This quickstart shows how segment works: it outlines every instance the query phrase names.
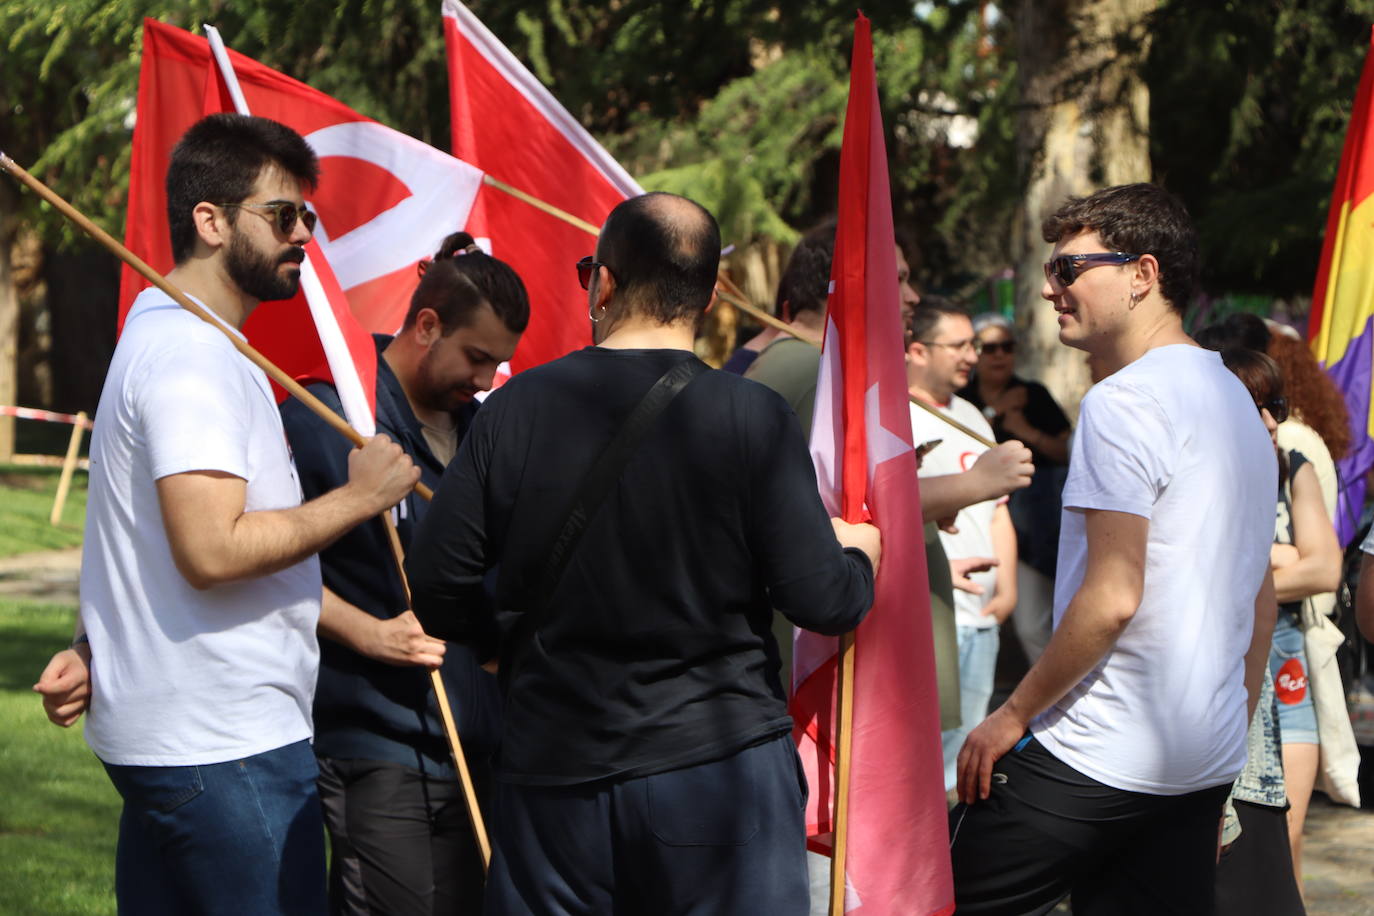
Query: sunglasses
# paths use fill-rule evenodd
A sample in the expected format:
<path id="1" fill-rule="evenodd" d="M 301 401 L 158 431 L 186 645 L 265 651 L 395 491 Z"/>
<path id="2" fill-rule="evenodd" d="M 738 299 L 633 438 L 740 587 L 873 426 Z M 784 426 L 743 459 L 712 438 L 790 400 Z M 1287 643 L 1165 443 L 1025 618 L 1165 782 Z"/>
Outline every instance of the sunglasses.
<path id="1" fill-rule="evenodd" d="M 1289 415 L 1289 406 L 1286 398 L 1279 397 L 1256 405 L 1259 409 L 1268 411 L 1276 424 L 1280 424 L 1286 421 Z"/>
<path id="2" fill-rule="evenodd" d="M 270 214 L 268 218 L 273 220 L 278 231 L 284 236 L 290 237 L 299 219 L 304 224 L 307 232 L 313 234 L 317 221 L 317 215 L 303 205 L 299 207 L 291 201 L 275 201 L 264 204 L 224 203 L 216 205 L 225 208 L 235 208 L 265 211 L 265 215 Z"/>
<path id="3" fill-rule="evenodd" d="M 1016 344 L 1014 340 L 998 342 L 986 342 L 981 344 L 979 348 L 980 355 L 985 354 L 996 355 L 1000 354 L 1011 355 L 1015 354 Z"/>
<path id="4" fill-rule="evenodd" d="M 591 279 L 597 268 L 606 266 L 600 262 L 595 261 L 593 256 L 585 256 L 576 262 L 576 266 L 579 282 L 583 290 L 589 290 Z"/>
<path id="5" fill-rule="evenodd" d="M 1046 278 L 1058 283 L 1060 287 L 1067 287 L 1073 284 L 1082 270 L 1100 264 L 1115 264 L 1120 265 L 1138 260 L 1141 256 L 1122 252 L 1110 252 L 1108 253 L 1090 253 L 1058 256 L 1043 265 Z"/>

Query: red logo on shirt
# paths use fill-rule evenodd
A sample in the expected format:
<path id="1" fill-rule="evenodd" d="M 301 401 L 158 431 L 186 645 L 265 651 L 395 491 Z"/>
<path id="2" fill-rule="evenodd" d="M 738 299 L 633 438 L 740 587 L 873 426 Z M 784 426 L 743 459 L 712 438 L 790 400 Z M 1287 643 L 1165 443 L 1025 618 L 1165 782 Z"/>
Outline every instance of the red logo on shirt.
<path id="1" fill-rule="evenodd" d="M 1305 698 L 1308 682 L 1301 659 L 1291 658 L 1282 665 L 1275 681 L 1276 694 L 1279 702 L 1291 705 L 1299 703 Z"/>

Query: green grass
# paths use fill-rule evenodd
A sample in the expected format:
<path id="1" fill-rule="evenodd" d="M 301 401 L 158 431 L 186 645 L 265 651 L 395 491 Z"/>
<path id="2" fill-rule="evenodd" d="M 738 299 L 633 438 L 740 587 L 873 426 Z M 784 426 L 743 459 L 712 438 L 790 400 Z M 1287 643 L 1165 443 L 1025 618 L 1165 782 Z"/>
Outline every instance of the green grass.
<path id="1" fill-rule="evenodd" d="M 30 688 L 50 655 L 71 638 L 73 607 L 0 600 L 0 794 L 5 800 L 0 806 L 0 914 L 114 914 L 113 867 L 120 802 L 101 766 L 82 739 L 80 725 L 60 730 L 45 719 L 38 696 Z"/>
<path id="2" fill-rule="evenodd" d="M 79 546 L 82 540 L 87 492 L 87 474 L 82 471 L 75 472 L 60 524 L 54 527 L 49 521 L 60 474 L 60 469 L 40 468 L 0 465 L 0 557 L 35 551 Z"/>

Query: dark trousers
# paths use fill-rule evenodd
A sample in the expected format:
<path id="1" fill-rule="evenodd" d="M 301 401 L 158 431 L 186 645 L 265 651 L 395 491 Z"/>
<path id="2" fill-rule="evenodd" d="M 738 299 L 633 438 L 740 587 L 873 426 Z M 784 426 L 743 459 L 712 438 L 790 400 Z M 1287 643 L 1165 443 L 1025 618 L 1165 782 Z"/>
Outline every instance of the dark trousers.
<path id="1" fill-rule="evenodd" d="M 1241 836 L 1223 852 L 1217 869 L 1216 890 L 1216 916 L 1305 916 L 1305 908 L 1295 877 L 1288 834 L 1286 809 L 1234 800 L 1234 804 L 1242 830 Z"/>
<path id="2" fill-rule="evenodd" d="M 783 736 L 713 762 L 644 777 L 571 786 L 540 787 L 499 783 L 497 790 L 495 849 L 487 889 L 487 913 L 514 916 L 728 916 L 732 914 L 807 914 L 809 905 L 804 833 L 805 782 L 790 736 Z"/>
<path id="3" fill-rule="evenodd" d="M 1074 914 L 1208 916 L 1213 910 L 1216 853 L 1222 808 L 1231 786 L 1225 785 L 1176 796 L 1161 796 L 1118 790 L 1091 779 L 1061 762 L 1031 737 L 995 764 L 990 797 L 971 806 L 959 805 L 951 812 L 951 852 L 959 916 L 1044 914 L 1071 893 Z"/>
<path id="4" fill-rule="evenodd" d="M 419 916 L 481 913 L 483 896 L 483 868 L 459 782 L 428 777 L 419 770 L 393 763 L 319 758 L 319 790 L 331 842 L 329 889 L 330 912 L 336 916 L 365 916 L 369 914 L 412 914 Z"/>

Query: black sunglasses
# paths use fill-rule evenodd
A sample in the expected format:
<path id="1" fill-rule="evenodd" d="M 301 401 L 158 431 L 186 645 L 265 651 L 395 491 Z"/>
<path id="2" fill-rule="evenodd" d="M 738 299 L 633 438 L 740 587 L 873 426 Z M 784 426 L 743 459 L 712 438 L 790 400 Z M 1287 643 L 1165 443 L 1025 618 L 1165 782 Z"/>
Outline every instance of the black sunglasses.
<path id="1" fill-rule="evenodd" d="M 979 350 L 980 354 L 990 354 L 994 355 L 1001 354 L 1014 355 L 1017 343 L 1013 340 L 997 342 L 987 342 L 981 343 Z"/>
<path id="2" fill-rule="evenodd" d="M 1100 264 L 1124 264 L 1138 260 L 1140 255 L 1116 252 L 1090 253 L 1058 256 L 1043 265 L 1046 277 L 1056 282 L 1062 287 L 1067 287 L 1073 284 L 1082 270 L 1089 266 Z"/>
<path id="3" fill-rule="evenodd" d="M 1280 424 L 1286 421 L 1289 415 L 1289 406 L 1286 398 L 1279 397 L 1256 405 L 1259 409 L 1268 411 L 1276 424 Z"/>
<path id="4" fill-rule="evenodd" d="M 581 286 L 584 290 L 589 290 L 591 279 L 597 268 L 607 266 L 602 263 L 594 260 L 594 256 L 586 256 L 578 260 L 576 264 L 579 282 Z"/>
<path id="5" fill-rule="evenodd" d="M 291 201 L 274 201 L 269 203 L 259 204 L 235 203 L 222 203 L 216 205 L 225 208 L 232 207 L 266 211 L 275 222 L 276 228 L 285 236 L 290 237 L 299 219 L 305 225 L 307 232 L 313 234 L 317 221 L 317 215 L 303 205 L 299 207 Z"/>

